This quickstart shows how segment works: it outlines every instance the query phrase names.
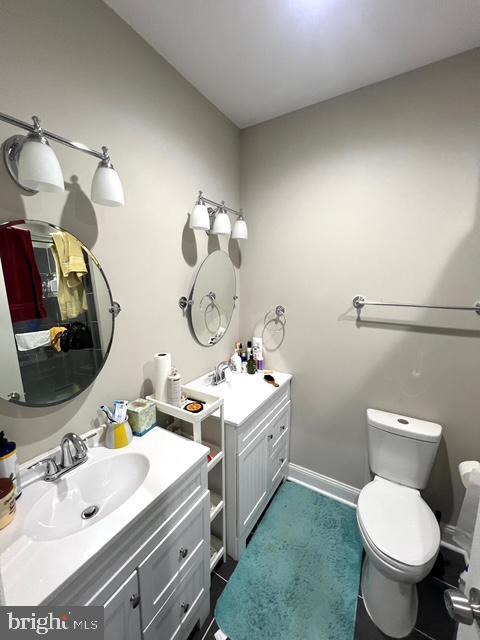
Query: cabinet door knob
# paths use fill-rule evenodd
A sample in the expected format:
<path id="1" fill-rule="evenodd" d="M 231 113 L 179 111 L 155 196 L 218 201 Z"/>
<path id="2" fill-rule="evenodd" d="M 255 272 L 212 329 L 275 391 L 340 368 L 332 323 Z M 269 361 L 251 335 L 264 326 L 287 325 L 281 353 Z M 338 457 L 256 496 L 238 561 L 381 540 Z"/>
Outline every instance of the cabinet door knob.
<path id="1" fill-rule="evenodd" d="M 181 603 L 181 608 L 184 614 L 187 612 L 191 604 L 184 602 Z"/>
<path id="2" fill-rule="evenodd" d="M 285 460 L 285 458 L 280 458 L 280 463 L 283 464 Z"/>
<path id="3" fill-rule="evenodd" d="M 279 428 L 283 431 L 286 429 L 286 425 L 283 425 Z"/>
<path id="4" fill-rule="evenodd" d="M 269 440 L 272 440 L 273 438 L 273 434 L 269 434 L 268 437 Z"/>
<path id="5" fill-rule="evenodd" d="M 181 547 L 179 551 L 179 558 L 181 559 L 185 559 L 189 552 L 190 551 L 186 548 Z"/>
<path id="6" fill-rule="evenodd" d="M 133 609 L 137 608 L 140 602 L 140 596 L 137 594 L 132 594 L 130 598 L 130 601 Z"/>

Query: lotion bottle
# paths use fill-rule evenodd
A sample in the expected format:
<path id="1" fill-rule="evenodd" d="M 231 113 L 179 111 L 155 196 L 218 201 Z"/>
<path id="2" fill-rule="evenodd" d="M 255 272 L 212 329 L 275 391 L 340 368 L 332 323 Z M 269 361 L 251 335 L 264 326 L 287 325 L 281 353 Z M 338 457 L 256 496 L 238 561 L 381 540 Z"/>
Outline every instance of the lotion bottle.
<path id="1" fill-rule="evenodd" d="M 177 369 L 173 368 L 167 378 L 167 403 L 180 408 L 181 402 L 181 377 Z"/>
<path id="2" fill-rule="evenodd" d="M 237 351 L 234 351 L 234 352 L 231 358 L 231 362 L 234 367 L 236 372 L 240 374 L 241 370 L 242 361 Z"/>

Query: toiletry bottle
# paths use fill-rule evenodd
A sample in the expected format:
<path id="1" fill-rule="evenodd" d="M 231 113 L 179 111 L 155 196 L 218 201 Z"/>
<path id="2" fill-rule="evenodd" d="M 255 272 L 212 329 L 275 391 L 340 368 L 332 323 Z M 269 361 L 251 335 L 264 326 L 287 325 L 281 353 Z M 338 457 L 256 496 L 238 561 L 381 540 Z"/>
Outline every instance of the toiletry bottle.
<path id="1" fill-rule="evenodd" d="M 237 351 L 234 351 L 234 352 L 231 358 L 231 363 L 234 367 L 235 368 L 235 372 L 240 373 L 241 371 L 241 366 L 242 362 L 241 361 L 241 357 L 239 356 Z"/>
<path id="2" fill-rule="evenodd" d="M 247 343 L 247 361 L 249 360 L 251 355 L 252 355 L 252 343 L 253 342 L 249 341 Z"/>
<path id="3" fill-rule="evenodd" d="M 10 478 L 0 477 L 0 529 L 2 529 L 8 525 L 14 518 L 16 513 L 15 490 L 15 485 Z"/>
<path id="4" fill-rule="evenodd" d="M 254 374 L 256 373 L 257 369 L 256 363 L 254 359 L 253 354 L 251 354 L 247 364 L 247 372 L 250 374 Z"/>
<path id="5" fill-rule="evenodd" d="M 247 371 L 247 356 L 245 351 L 243 351 L 241 357 L 241 372 L 244 373 Z"/>
<path id="6" fill-rule="evenodd" d="M 167 378 L 167 403 L 180 408 L 181 398 L 181 377 L 176 368 L 172 368 L 171 372 Z"/>
<path id="7" fill-rule="evenodd" d="M 0 477 L 9 478 L 15 486 L 15 497 L 18 498 L 21 494 L 21 487 L 16 446 L 16 443 L 8 440 L 5 436 L 4 431 L 0 431 Z"/>
<path id="8" fill-rule="evenodd" d="M 256 362 L 258 371 L 263 371 L 264 369 L 264 362 L 263 355 L 260 354 L 258 357 Z"/>

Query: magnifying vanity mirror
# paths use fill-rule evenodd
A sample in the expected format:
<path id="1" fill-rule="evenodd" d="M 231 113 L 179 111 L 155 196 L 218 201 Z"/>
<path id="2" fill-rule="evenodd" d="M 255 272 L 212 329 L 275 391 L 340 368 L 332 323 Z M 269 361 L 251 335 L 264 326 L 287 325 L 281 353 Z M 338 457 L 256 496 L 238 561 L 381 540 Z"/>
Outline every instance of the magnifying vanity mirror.
<path id="1" fill-rule="evenodd" d="M 180 301 L 180 307 L 190 309 L 190 319 L 193 332 L 199 343 L 205 346 L 212 346 L 220 341 L 228 328 L 233 314 L 236 298 L 236 279 L 234 267 L 228 254 L 220 249 L 210 254 L 204 261 L 199 268 L 189 301 L 183 297 Z"/>
<path id="2" fill-rule="evenodd" d="M 0 225 L 0 397 L 17 404 L 40 407 L 59 404 L 76 396 L 89 386 L 99 373 L 108 356 L 113 337 L 115 316 L 121 308 L 112 299 L 108 282 L 96 258 L 76 237 L 49 223 L 31 220 L 17 220 Z"/>

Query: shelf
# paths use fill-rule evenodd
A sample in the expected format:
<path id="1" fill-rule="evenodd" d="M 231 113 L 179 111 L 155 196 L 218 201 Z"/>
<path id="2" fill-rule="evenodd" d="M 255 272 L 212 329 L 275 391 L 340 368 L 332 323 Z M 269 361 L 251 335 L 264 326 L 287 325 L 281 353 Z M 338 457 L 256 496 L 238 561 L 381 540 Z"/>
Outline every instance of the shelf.
<path id="1" fill-rule="evenodd" d="M 216 466 L 218 462 L 224 458 L 224 452 L 220 449 L 219 445 L 216 445 L 204 440 L 201 440 L 201 444 L 209 449 L 211 458 L 208 463 L 208 471 L 209 471 Z M 179 429 L 175 429 L 172 433 L 179 436 L 189 439 L 189 440 L 193 440 L 193 435 L 185 433 Z"/>
<path id="2" fill-rule="evenodd" d="M 159 411 L 166 414 L 187 422 L 196 424 L 202 421 L 207 417 L 218 410 L 223 404 L 223 398 L 198 391 L 190 389 L 189 387 L 181 386 L 181 393 L 194 400 L 199 400 L 203 402 L 204 406 L 203 410 L 195 414 L 187 411 L 183 409 L 159 400 L 152 395 L 147 395 L 146 399 L 155 403 Z"/>
<path id="3" fill-rule="evenodd" d="M 215 568 L 219 561 L 223 556 L 224 552 L 224 548 L 221 541 L 217 537 L 212 534 L 210 544 L 210 568 L 211 572 Z"/>
<path id="4" fill-rule="evenodd" d="M 212 458 L 208 463 L 208 471 L 210 472 L 224 457 L 224 452 L 222 451 L 218 451 Z M 207 443 L 205 446 L 209 446 Z"/>
<path id="5" fill-rule="evenodd" d="M 223 500 L 222 500 L 221 496 L 211 491 L 210 492 L 210 521 L 213 521 L 223 508 L 224 504 Z"/>

